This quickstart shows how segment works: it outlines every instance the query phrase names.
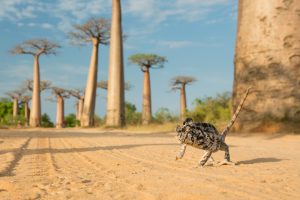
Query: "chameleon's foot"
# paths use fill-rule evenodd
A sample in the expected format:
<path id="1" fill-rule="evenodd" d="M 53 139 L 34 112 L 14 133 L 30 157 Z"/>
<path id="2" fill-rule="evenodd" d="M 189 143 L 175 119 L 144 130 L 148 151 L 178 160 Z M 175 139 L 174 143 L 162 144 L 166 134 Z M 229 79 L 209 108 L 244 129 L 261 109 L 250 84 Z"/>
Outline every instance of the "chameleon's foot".
<path id="1" fill-rule="evenodd" d="M 236 163 L 231 161 L 229 161 L 225 159 L 225 160 L 222 161 L 217 164 L 217 166 L 226 165 L 236 165 Z"/>

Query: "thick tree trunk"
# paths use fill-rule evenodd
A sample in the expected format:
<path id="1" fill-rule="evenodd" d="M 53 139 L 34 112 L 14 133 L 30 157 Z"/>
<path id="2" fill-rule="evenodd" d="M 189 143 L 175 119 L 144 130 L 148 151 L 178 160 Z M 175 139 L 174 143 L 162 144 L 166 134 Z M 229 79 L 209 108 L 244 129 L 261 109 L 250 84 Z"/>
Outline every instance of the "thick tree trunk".
<path id="1" fill-rule="evenodd" d="M 41 123 L 41 110 L 40 91 L 40 80 L 39 61 L 39 57 L 37 54 L 34 58 L 34 71 L 33 84 L 32 99 L 32 103 L 30 115 L 30 126 L 33 127 L 39 127 Z"/>
<path id="2" fill-rule="evenodd" d="M 18 115 L 18 98 L 13 98 L 13 118 L 16 118 Z"/>
<path id="3" fill-rule="evenodd" d="M 181 85 L 180 94 L 180 116 L 183 117 L 186 111 L 186 93 L 185 86 L 187 85 L 183 84 Z"/>
<path id="4" fill-rule="evenodd" d="M 83 109 L 81 117 L 81 126 L 84 127 L 90 127 L 94 126 L 95 103 L 96 97 L 97 76 L 98 70 L 98 52 L 99 46 L 98 41 L 93 41 L 93 49 L 90 64 L 89 72 L 86 86 Z"/>
<path id="5" fill-rule="evenodd" d="M 124 80 L 123 57 L 122 24 L 121 4 L 120 0 L 112 0 L 112 23 L 111 28 L 110 51 L 110 56 L 108 78 L 107 103 L 107 115 L 106 126 L 125 126 L 124 93 Z"/>
<path id="6" fill-rule="evenodd" d="M 239 0 L 239 6 L 238 29 L 237 36 L 235 62 L 235 73 L 233 93 L 233 109 L 237 108 L 239 102 L 247 87 L 252 86 L 254 93 L 250 94 L 235 126 L 235 130 L 240 131 L 281 132 L 300 131 L 300 89 L 299 91 L 300 78 L 300 1 L 286 0 L 270 0 L 266 1 L 256 0 Z"/>
<path id="7" fill-rule="evenodd" d="M 29 112 L 28 101 L 25 101 L 24 104 L 24 111 L 25 125 L 28 126 L 29 118 Z"/>
<path id="8" fill-rule="evenodd" d="M 56 121 L 56 128 L 63 128 L 64 126 L 64 101 L 63 97 L 62 97 L 58 95 L 57 96 L 57 106 Z"/>
<path id="9" fill-rule="evenodd" d="M 152 118 L 151 100 L 151 90 L 150 79 L 150 75 L 149 68 L 148 68 L 144 71 L 144 75 L 143 92 L 143 97 L 142 114 L 142 124 L 146 125 L 150 123 Z"/>

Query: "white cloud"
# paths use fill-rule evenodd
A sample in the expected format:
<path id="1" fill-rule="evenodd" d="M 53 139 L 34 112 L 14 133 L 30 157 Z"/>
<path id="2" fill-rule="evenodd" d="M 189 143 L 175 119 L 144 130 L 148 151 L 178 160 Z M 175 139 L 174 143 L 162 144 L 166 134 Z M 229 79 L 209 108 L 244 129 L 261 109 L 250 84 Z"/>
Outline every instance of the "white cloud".
<path id="1" fill-rule="evenodd" d="M 131 14 L 135 16 L 140 16 L 144 19 L 150 20 L 153 22 L 159 23 L 171 18 L 179 20 L 190 21 L 196 21 L 200 20 L 213 9 L 214 6 L 230 4 L 231 0 L 172 0 L 161 1 L 159 0 L 128 0 L 125 6 L 125 12 Z"/>
<path id="2" fill-rule="evenodd" d="M 186 47 L 192 45 L 193 45 L 193 43 L 189 41 L 160 41 L 159 40 L 158 45 L 165 46 L 172 49 L 175 48 L 181 48 Z"/>
<path id="3" fill-rule="evenodd" d="M 6 19 L 14 21 L 18 20 L 35 18 L 37 17 L 36 13 L 43 10 L 43 4 L 39 2 L 36 0 L 0 0 L 0 20 Z"/>

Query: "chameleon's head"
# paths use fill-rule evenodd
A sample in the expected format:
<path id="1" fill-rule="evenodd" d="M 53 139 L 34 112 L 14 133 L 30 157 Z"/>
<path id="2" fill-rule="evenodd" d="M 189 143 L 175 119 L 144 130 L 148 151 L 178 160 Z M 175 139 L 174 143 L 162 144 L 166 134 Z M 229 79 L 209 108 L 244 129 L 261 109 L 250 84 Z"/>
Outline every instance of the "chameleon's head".
<path id="1" fill-rule="evenodd" d="M 180 126 L 181 125 L 177 125 L 176 130 L 178 139 L 181 140 L 182 140 L 187 130 L 188 131 L 190 127 L 190 126 L 193 122 L 194 121 L 190 118 L 186 118 L 183 122 L 184 123 Z"/>

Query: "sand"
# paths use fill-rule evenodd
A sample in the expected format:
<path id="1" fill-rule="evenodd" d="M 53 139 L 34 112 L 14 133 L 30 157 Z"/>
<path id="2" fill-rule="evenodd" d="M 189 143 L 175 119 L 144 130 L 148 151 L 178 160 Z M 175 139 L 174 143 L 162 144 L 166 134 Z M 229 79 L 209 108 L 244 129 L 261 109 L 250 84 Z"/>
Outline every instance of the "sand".
<path id="1" fill-rule="evenodd" d="M 225 166 L 217 167 L 209 166 L 202 168 L 197 167 L 197 163 L 203 153 L 201 150 L 188 147 L 185 157 L 181 160 L 176 161 L 175 157 L 179 147 L 175 137 L 175 133 L 141 133 L 110 131 L 106 132 L 93 130 L 62 130 L 58 131 L 49 129 L 48 131 L 32 130 L 0 130 L 0 200 L 37 199 L 51 199 L 55 200 L 64 199 L 87 199 L 148 200 L 170 200 L 243 199 L 281 199 L 300 199 L 300 136 L 294 135 L 228 135 L 227 142 L 230 146 L 232 160 L 237 162 L 237 166 Z M 224 152 L 219 152 L 213 155 L 216 160 L 222 160 Z"/>

